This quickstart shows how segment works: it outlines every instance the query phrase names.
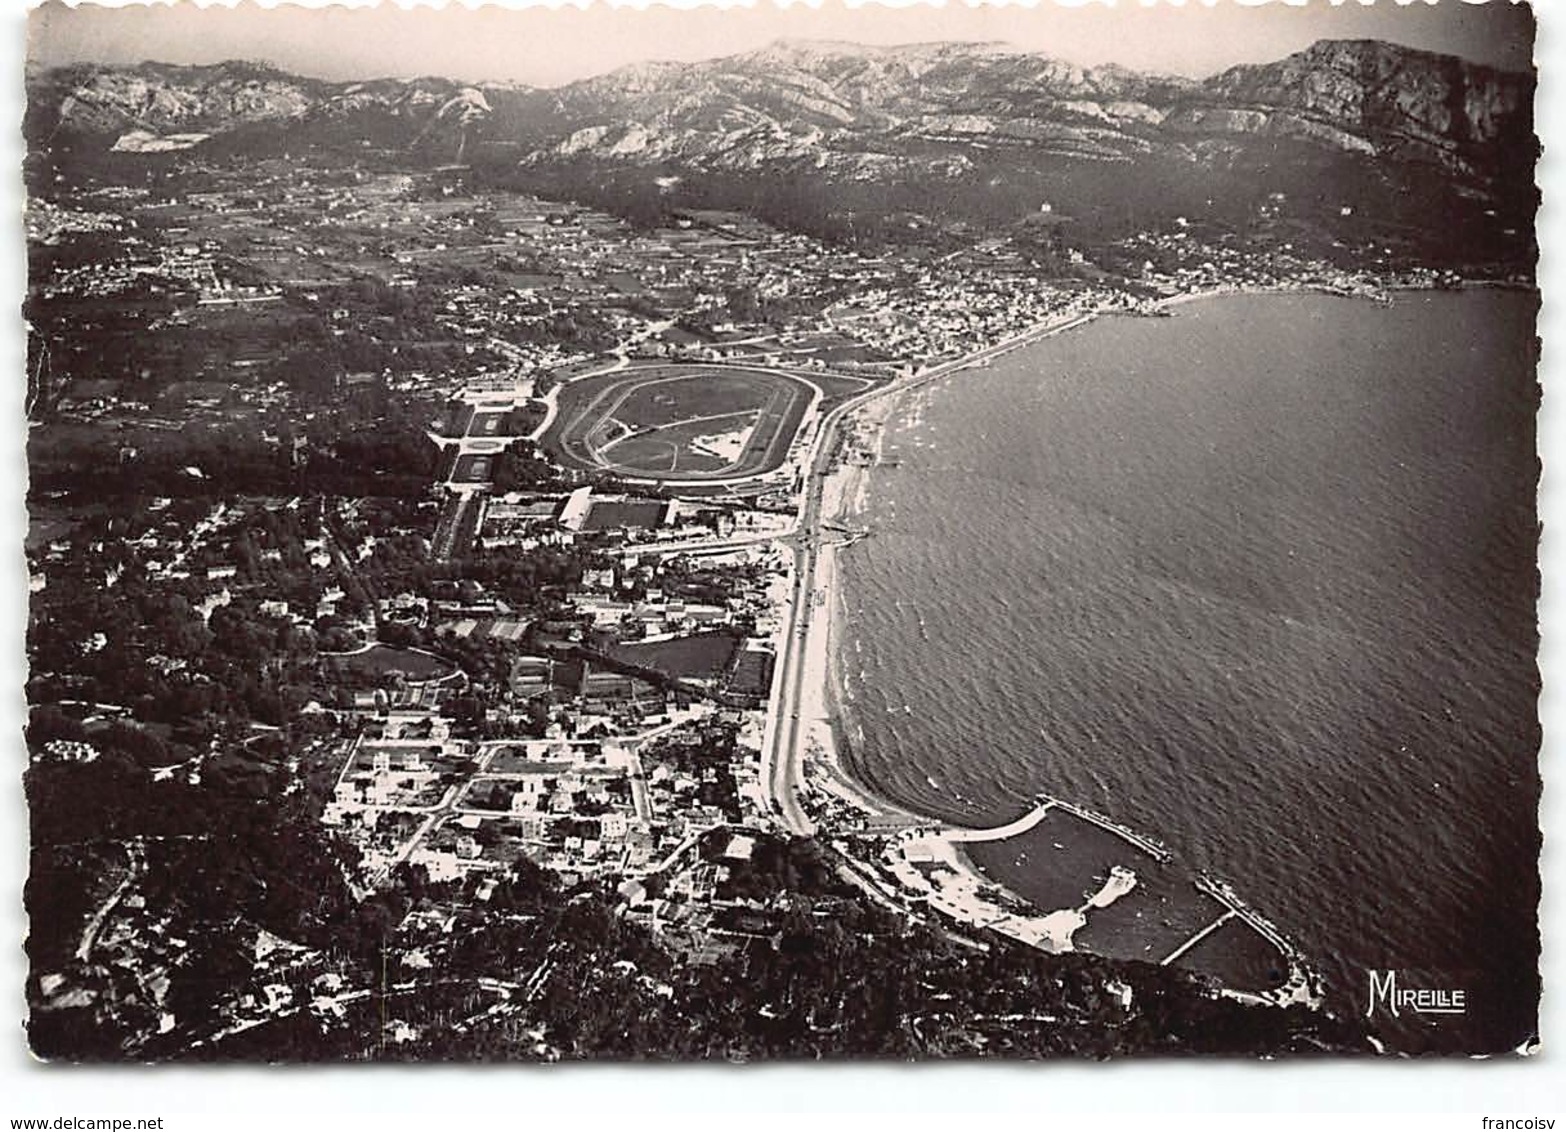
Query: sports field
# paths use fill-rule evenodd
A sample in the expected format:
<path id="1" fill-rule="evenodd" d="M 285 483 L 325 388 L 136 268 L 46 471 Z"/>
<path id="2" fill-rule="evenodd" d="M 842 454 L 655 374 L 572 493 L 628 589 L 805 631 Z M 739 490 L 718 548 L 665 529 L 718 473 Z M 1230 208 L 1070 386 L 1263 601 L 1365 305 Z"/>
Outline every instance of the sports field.
<path id="1" fill-rule="evenodd" d="M 483 410 L 474 412 L 466 435 L 473 437 L 490 437 L 501 435 L 503 426 L 510 412 L 509 408 L 500 410 Z"/>
<path id="2" fill-rule="evenodd" d="M 471 452 L 459 454 L 456 458 L 450 478 L 453 483 L 469 483 L 482 484 L 488 482 L 491 474 L 493 455 Z"/>
<path id="3" fill-rule="evenodd" d="M 543 444 L 567 465 L 641 479 L 693 481 L 734 479 L 769 472 L 781 464 L 818 389 L 811 383 L 783 372 L 713 365 L 643 366 L 570 382 L 560 393 L 559 413 Z"/>

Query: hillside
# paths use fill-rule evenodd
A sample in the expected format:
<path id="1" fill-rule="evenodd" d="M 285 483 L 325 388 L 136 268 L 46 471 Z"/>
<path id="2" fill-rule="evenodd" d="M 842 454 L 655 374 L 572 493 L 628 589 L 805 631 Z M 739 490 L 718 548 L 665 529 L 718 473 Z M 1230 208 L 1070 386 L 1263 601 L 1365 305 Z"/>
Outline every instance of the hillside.
<path id="1" fill-rule="evenodd" d="M 881 48 L 785 40 L 754 52 L 696 63 L 644 63 L 550 91 L 505 84 L 470 86 L 439 78 L 337 84 L 292 76 L 263 65 L 75 67 L 32 76 L 26 129 L 33 151 L 49 168 L 70 167 L 72 160 L 176 152 L 244 154 L 300 144 L 362 150 L 366 145 L 424 163 L 470 162 L 493 179 L 598 195 L 598 203 L 653 210 L 672 184 L 681 203 L 753 207 L 781 188 L 801 215 L 838 214 L 856 234 L 874 230 L 873 211 L 907 212 L 988 226 L 1015 224 L 1044 201 L 1092 230 L 1133 228 L 1191 215 L 1236 224 L 1275 196 L 1289 214 L 1351 241 L 1378 238 L 1378 230 L 1411 229 L 1528 259 L 1534 190 L 1533 78 L 1375 41 L 1324 41 L 1277 62 L 1236 67 L 1201 81 L 1137 73 L 1117 66 L 1085 68 L 1000 45 L 940 43 Z"/>

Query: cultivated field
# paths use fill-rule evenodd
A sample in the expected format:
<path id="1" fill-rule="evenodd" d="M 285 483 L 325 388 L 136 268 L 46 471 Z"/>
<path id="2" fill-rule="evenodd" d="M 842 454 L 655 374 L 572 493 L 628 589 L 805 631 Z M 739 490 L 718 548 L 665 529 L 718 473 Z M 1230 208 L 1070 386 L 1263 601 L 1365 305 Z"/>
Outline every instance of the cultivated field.
<path id="1" fill-rule="evenodd" d="M 635 368 L 583 379 L 567 385 L 560 394 L 560 412 L 544 443 L 556 457 L 573 466 L 635 478 L 666 480 L 716 480 L 746 477 L 771 471 L 781 464 L 818 389 L 809 382 L 780 372 L 736 367 L 682 365 Z"/>

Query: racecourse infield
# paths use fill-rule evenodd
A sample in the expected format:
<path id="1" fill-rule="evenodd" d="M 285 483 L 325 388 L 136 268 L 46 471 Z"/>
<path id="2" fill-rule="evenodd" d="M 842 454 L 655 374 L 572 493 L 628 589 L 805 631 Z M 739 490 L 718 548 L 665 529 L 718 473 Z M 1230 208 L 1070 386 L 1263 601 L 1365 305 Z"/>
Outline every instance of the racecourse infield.
<path id="1" fill-rule="evenodd" d="M 727 365 L 682 364 L 640 366 L 578 379 L 561 388 L 557 418 L 542 440 L 547 451 L 569 466 L 640 480 L 695 482 L 732 480 L 770 473 L 783 463 L 807 413 L 821 400 L 822 390 L 808 379 L 777 370 Z"/>

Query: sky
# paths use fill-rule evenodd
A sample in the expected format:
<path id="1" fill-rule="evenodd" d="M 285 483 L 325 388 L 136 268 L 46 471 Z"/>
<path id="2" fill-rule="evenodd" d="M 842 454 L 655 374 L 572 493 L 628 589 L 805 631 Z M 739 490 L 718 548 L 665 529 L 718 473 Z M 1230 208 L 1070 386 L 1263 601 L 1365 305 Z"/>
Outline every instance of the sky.
<path id="1" fill-rule="evenodd" d="M 1160 3 L 1150 8 L 1140 0 L 1077 0 L 1031 6 L 953 2 L 940 8 L 899 0 L 901 6 L 833 3 L 715 7 L 610 7 L 602 1 L 581 7 L 497 5 L 429 7 L 420 0 L 376 4 L 368 0 L 327 7 L 284 5 L 195 8 L 166 2 L 68 8 L 55 1 L 34 9 L 29 20 L 29 61 L 44 66 L 80 61 L 205 63 L 229 59 L 264 60 L 294 73 L 337 80 L 425 75 L 554 86 L 648 59 L 690 61 L 752 50 L 780 38 L 828 39 L 877 44 L 933 41 L 1000 41 L 1082 65 L 1117 63 L 1136 69 L 1201 77 L 1238 63 L 1276 60 L 1321 38 L 1380 38 L 1520 71 L 1531 66 L 1532 20 L 1527 7 L 1502 0 L 1403 1 L 1295 0 Z"/>

